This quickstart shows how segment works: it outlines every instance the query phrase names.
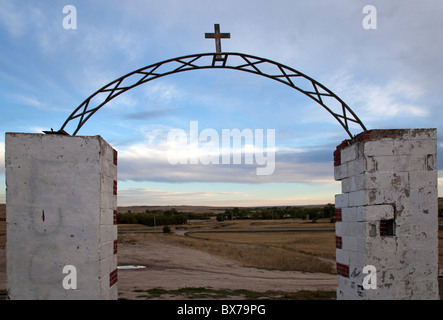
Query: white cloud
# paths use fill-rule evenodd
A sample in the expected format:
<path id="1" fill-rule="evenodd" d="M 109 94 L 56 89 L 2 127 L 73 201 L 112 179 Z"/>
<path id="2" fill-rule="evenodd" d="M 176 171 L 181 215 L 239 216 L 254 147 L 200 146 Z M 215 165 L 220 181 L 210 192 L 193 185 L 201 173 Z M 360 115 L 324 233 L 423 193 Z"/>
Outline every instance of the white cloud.
<path id="1" fill-rule="evenodd" d="M 149 188 L 130 188 L 119 191 L 118 199 L 119 205 L 144 204 L 154 204 L 159 205 L 163 204 L 168 205 L 184 205 L 188 204 L 193 205 L 197 203 L 201 204 L 206 202 L 214 204 L 214 201 L 223 201 L 224 198 L 230 197 L 241 198 L 247 196 L 247 192 L 217 192 L 195 191 L 185 192 L 181 191 L 161 190 Z"/>
<path id="2" fill-rule="evenodd" d="M 246 163 L 247 152 L 252 152 L 254 156 L 258 146 L 242 144 L 242 149 L 232 148 L 228 154 L 233 157 L 238 153 L 241 157 L 240 163 L 234 163 L 234 158 L 224 161 L 222 157 L 223 151 L 220 144 L 214 145 L 214 148 L 205 148 L 201 142 L 196 148 L 186 140 L 178 149 L 174 141 L 166 139 L 170 128 L 165 126 L 160 126 L 153 129 L 141 131 L 145 139 L 142 143 L 135 144 L 119 150 L 119 179 L 124 180 L 148 181 L 187 182 L 223 182 L 246 183 L 285 182 L 303 181 L 322 182 L 333 180 L 333 167 L 329 160 L 322 160 L 322 154 L 316 154 L 304 159 L 303 149 L 297 148 L 283 147 L 270 150 L 264 149 L 265 153 L 264 162 L 258 163 L 257 158 L 251 156 L 252 162 Z M 257 175 L 257 168 L 268 168 L 267 175 Z M 209 158 L 218 160 L 218 165 L 211 161 L 203 162 Z M 271 155 L 275 151 L 276 158 Z"/>
<path id="3" fill-rule="evenodd" d="M 43 133 L 41 132 L 46 131 L 49 129 L 47 128 L 35 126 L 32 127 L 30 127 L 28 131 L 27 129 L 25 132 L 38 133 Z"/>
<path id="4" fill-rule="evenodd" d="M 0 9 L 0 21 L 12 37 L 19 37 L 25 34 L 26 24 L 27 20 L 25 15 L 23 11 L 14 6 L 13 1 L 3 0 Z"/>
<path id="5" fill-rule="evenodd" d="M 372 122 L 390 120 L 396 117 L 426 117 L 430 115 L 429 109 L 422 105 L 416 102 L 427 92 L 419 84 L 406 81 L 402 79 L 393 78 L 384 85 L 358 79 L 345 73 L 330 76 L 325 82 L 334 84 L 334 92 L 345 101 L 357 115 L 360 119 Z"/>
<path id="6" fill-rule="evenodd" d="M 155 80 L 144 87 L 144 95 L 151 100 L 155 100 L 165 102 L 167 103 L 173 100 L 185 98 L 186 94 L 175 85 L 174 84 L 159 80 Z"/>
<path id="7" fill-rule="evenodd" d="M 34 96 L 27 96 L 23 94 L 16 94 L 15 96 L 16 100 L 25 105 L 33 107 L 38 109 L 45 110 L 57 110 L 66 111 L 67 109 L 64 110 L 58 107 L 53 106 L 49 105 L 46 103 L 41 101 L 37 98 Z"/>

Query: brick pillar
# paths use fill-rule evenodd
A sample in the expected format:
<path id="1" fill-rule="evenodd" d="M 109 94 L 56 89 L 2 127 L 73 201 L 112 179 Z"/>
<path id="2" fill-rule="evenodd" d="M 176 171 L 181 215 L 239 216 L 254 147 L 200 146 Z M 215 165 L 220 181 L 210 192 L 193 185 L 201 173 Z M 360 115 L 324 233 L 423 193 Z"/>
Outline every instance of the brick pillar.
<path id="1" fill-rule="evenodd" d="M 117 299 L 117 227 L 115 223 L 116 198 L 117 152 L 100 137 L 76 137 L 53 134 L 40 134 L 6 133 L 6 168 L 7 198 L 7 285 L 9 297 L 13 299 Z M 70 285 L 75 283 L 75 287 L 63 285 L 68 276 Z"/>
<path id="2" fill-rule="evenodd" d="M 437 146 L 435 129 L 405 129 L 403 130 L 373 130 L 365 132 L 339 145 L 334 153 L 334 171 L 335 179 L 341 182 L 342 194 L 336 195 L 336 254 L 338 281 L 337 299 L 438 299 L 438 266 L 437 163 L 436 152 Z M 374 266 L 376 273 L 376 289 L 364 287 L 364 280 L 371 278 L 371 272 L 363 273 L 364 266 Z"/>

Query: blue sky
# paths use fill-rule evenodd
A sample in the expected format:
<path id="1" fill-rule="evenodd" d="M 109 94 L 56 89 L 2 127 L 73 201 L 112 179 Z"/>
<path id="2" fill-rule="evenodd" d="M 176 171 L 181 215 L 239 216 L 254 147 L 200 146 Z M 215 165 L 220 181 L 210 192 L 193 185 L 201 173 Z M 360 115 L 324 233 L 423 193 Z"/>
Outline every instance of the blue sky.
<path id="1" fill-rule="evenodd" d="M 438 128 L 438 153 L 443 147 L 442 67 L 443 37 L 443 2 L 436 0 L 421 2 L 409 0 L 373 1 L 345 0 L 273 0 L 205 1 L 201 0 L 55 1 L 0 0 L 0 202 L 5 202 L 4 132 L 40 132 L 51 128 L 59 129 L 70 113 L 90 95 L 106 84 L 136 69 L 174 57 L 215 51 L 214 41 L 205 39 L 204 32 L 213 32 L 214 23 L 220 23 L 221 32 L 231 32 L 231 38 L 222 41 L 222 51 L 246 53 L 276 61 L 300 71 L 325 85 L 349 105 L 369 129 L 398 128 Z M 242 72 L 225 70 L 201 70 L 171 75 L 155 80 L 126 92 L 102 108 L 83 127 L 77 135 L 100 135 L 119 151 L 119 205 L 143 204 L 152 205 L 295 205 L 333 202 L 335 194 L 340 193 L 340 183 L 333 180 L 333 149 L 349 136 L 331 115 L 310 99 L 290 88 L 272 80 Z M 275 172 L 268 176 L 256 176 L 254 165 L 171 165 L 167 159 L 168 144 L 167 135 L 173 128 L 189 132 L 191 121 L 198 121 L 199 131 L 209 128 L 221 133 L 223 129 L 275 129 Z M 366 30 L 362 25 L 365 15 L 362 9 L 369 4 L 377 8 L 377 29 Z M 76 6 L 77 29 L 64 29 L 65 5 Z M 439 189 L 443 187 L 443 162 L 439 160 Z"/>

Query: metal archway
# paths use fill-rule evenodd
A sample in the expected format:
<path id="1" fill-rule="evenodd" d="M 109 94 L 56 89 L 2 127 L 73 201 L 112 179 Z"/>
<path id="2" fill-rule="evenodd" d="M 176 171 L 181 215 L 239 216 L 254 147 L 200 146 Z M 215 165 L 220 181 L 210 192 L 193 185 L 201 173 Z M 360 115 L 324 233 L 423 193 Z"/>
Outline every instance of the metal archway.
<path id="1" fill-rule="evenodd" d="M 58 133 L 70 135 L 64 130 L 70 121 L 78 121 L 77 126 L 72 135 L 75 136 L 88 119 L 107 103 L 124 92 L 145 83 L 158 78 L 176 73 L 193 70 L 223 68 L 244 71 L 269 78 L 285 84 L 299 91 L 315 101 L 327 110 L 341 125 L 352 139 L 354 135 L 350 131 L 349 123 L 357 123 L 366 132 L 365 126 L 353 111 L 336 95 L 322 84 L 300 72 L 283 64 L 263 58 L 241 53 L 203 53 L 179 57 L 159 62 L 142 68 L 129 73 L 109 83 L 94 93 L 75 109 L 57 132 L 45 132 L 49 133 Z"/>

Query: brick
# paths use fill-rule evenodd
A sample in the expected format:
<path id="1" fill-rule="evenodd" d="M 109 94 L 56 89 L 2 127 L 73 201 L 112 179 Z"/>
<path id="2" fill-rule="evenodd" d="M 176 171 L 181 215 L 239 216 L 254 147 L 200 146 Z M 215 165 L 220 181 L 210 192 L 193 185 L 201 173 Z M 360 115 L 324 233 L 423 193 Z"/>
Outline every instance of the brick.
<path id="1" fill-rule="evenodd" d="M 393 140 L 394 148 L 394 155 L 410 155 L 433 154 L 437 154 L 437 145 L 436 140 L 407 140 L 402 139 L 402 140 Z"/>
<path id="2" fill-rule="evenodd" d="M 349 201 L 349 197 L 348 193 L 343 193 L 345 194 L 341 194 L 335 195 L 335 207 L 338 208 L 343 208 L 348 206 Z"/>
<path id="3" fill-rule="evenodd" d="M 401 139 L 408 140 L 421 140 L 436 139 L 436 129 L 377 129 L 375 130 L 369 130 L 360 134 L 353 139 L 357 141 L 374 140 L 390 139 L 395 140 Z"/>
<path id="4" fill-rule="evenodd" d="M 336 150 L 341 150 L 345 148 L 350 145 L 350 141 L 348 140 L 344 140 L 341 144 L 336 147 Z"/>
<path id="5" fill-rule="evenodd" d="M 355 207 L 347 207 L 349 208 L 338 209 L 341 210 L 341 221 L 348 222 L 356 222 L 356 214 L 357 208 Z"/>
<path id="6" fill-rule="evenodd" d="M 391 140 L 379 140 L 375 141 L 368 141 L 364 143 L 363 147 L 363 151 L 365 156 L 390 156 L 394 155 L 394 142 Z"/>
<path id="7" fill-rule="evenodd" d="M 355 237 L 360 236 L 363 234 L 365 234 L 366 227 L 366 223 L 364 222 L 349 222 L 349 233 L 348 231 L 349 236 Z"/>
<path id="8" fill-rule="evenodd" d="M 104 208 L 100 208 L 100 224 L 103 225 L 113 225 L 114 218 L 113 211 L 112 209 Z"/>
<path id="9" fill-rule="evenodd" d="M 100 202 L 100 208 L 110 210 L 110 212 L 111 212 L 117 208 L 117 197 L 112 193 L 108 193 L 106 194 L 102 194 L 102 196 Z"/>
<path id="10" fill-rule="evenodd" d="M 358 206 L 360 207 L 355 207 L 355 221 L 365 221 L 365 213 L 364 209 L 367 208 L 364 206 Z"/>
<path id="11" fill-rule="evenodd" d="M 117 226 L 113 225 L 101 225 L 99 228 L 99 233 L 100 237 L 99 239 L 100 243 L 102 243 L 115 240 L 116 238 L 117 240 Z"/>
<path id="12" fill-rule="evenodd" d="M 344 264 L 337 263 L 336 268 L 337 266 L 337 274 L 347 278 L 349 278 L 349 266 Z"/>
<path id="13" fill-rule="evenodd" d="M 394 189 L 403 189 L 409 187 L 409 176 L 408 172 L 399 172 L 386 171 L 380 172 L 368 173 L 364 175 L 364 185 L 366 189 L 387 189 L 385 190 Z"/>
<path id="14" fill-rule="evenodd" d="M 435 129 L 404 129 L 402 133 L 401 131 L 402 136 L 399 138 L 406 140 L 436 140 L 437 138 L 437 130 Z"/>
<path id="15" fill-rule="evenodd" d="M 334 156 L 334 166 L 338 166 L 342 164 L 343 163 L 342 158 L 342 151 L 347 148 L 350 144 L 350 140 L 346 140 L 341 143 L 341 144 L 337 146 L 333 154 Z M 349 161 L 348 159 L 347 161 Z"/>
<path id="16" fill-rule="evenodd" d="M 335 211 L 335 221 L 339 222 L 342 221 L 342 209 L 340 208 L 336 208 Z"/>
<path id="17" fill-rule="evenodd" d="M 342 249 L 342 237 L 338 236 L 336 236 L 336 248 L 338 249 Z"/>
<path id="18" fill-rule="evenodd" d="M 114 255 L 117 254 L 118 248 L 118 240 L 114 240 L 113 243 L 113 251 Z"/>
<path id="19" fill-rule="evenodd" d="M 344 264 L 345 264 L 349 265 L 350 257 L 350 251 L 341 249 L 336 249 L 336 259 L 337 263 Z"/>
<path id="20" fill-rule="evenodd" d="M 378 221 L 382 219 L 393 219 L 394 217 L 395 208 L 394 205 L 376 205 L 372 206 L 367 206 L 363 207 L 363 211 L 364 217 L 366 221 Z"/>
<path id="21" fill-rule="evenodd" d="M 356 243 L 356 250 L 354 251 L 361 252 L 363 252 L 362 253 L 366 251 L 367 242 L 365 237 L 364 236 L 365 234 L 360 235 L 362 236 L 355 237 Z"/>
<path id="22" fill-rule="evenodd" d="M 356 251 L 349 251 L 349 264 L 352 265 L 363 266 L 367 264 L 367 256 L 366 252 Z"/>
<path id="23" fill-rule="evenodd" d="M 364 158 L 358 158 L 358 159 L 351 161 L 347 163 L 347 172 L 349 177 L 352 176 L 360 174 L 365 172 L 366 170 L 365 162 Z"/>
<path id="24" fill-rule="evenodd" d="M 378 161 L 376 157 L 374 156 L 365 156 L 363 165 L 364 167 L 364 171 L 369 173 L 373 173 L 377 171 L 378 171 Z"/>
<path id="25" fill-rule="evenodd" d="M 341 163 L 345 163 L 357 159 L 358 155 L 358 145 L 354 144 L 354 145 L 349 146 L 341 150 L 341 155 L 340 160 L 341 158 Z"/>
<path id="26" fill-rule="evenodd" d="M 117 195 L 117 180 L 114 180 L 113 183 L 113 194 L 116 195 Z"/>
<path id="27" fill-rule="evenodd" d="M 341 237 L 349 236 L 350 234 L 350 222 L 344 222 L 342 221 L 338 224 L 336 224 L 336 235 L 343 236 Z"/>
<path id="28" fill-rule="evenodd" d="M 334 167 L 334 179 L 337 181 L 339 181 L 349 176 L 348 171 L 348 163 L 347 163 L 335 166 Z"/>
<path id="29" fill-rule="evenodd" d="M 118 154 L 117 150 L 113 149 L 113 163 L 116 167 L 117 165 L 118 158 Z"/>
<path id="30" fill-rule="evenodd" d="M 338 223 L 336 223 L 336 235 L 343 236 L 343 237 L 350 236 L 360 236 L 365 234 L 366 227 L 366 223 L 364 222 L 346 222 L 342 221 Z"/>
<path id="31" fill-rule="evenodd" d="M 335 234 L 339 236 L 345 236 L 344 232 L 346 231 L 345 227 L 342 221 L 338 221 L 338 223 L 336 220 L 335 227 Z"/>
<path id="32" fill-rule="evenodd" d="M 364 205 L 366 204 L 367 192 L 367 190 L 358 190 L 360 191 L 356 191 L 348 193 L 348 206 L 351 207 L 355 207 L 359 206 Z"/>
<path id="33" fill-rule="evenodd" d="M 405 192 L 408 192 L 406 188 L 402 190 L 398 190 L 394 193 L 393 190 L 379 189 L 370 189 L 366 191 L 365 200 L 364 204 L 367 205 L 378 205 L 391 204 L 397 201 L 399 195 Z"/>
<path id="34" fill-rule="evenodd" d="M 377 169 L 375 170 L 382 171 L 400 172 L 421 171 L 428 171 L 428 159 L 426 155 L 405 155 L 401 156 L 378 156 L 373 158 L 377 164 Z"/>
<path id="35" fill-rule="evenodd" d="M 100 261 L 99 273 L 99 277 L 103 278 L 110 274 L 113 270 L 117 268 L 117 255 L 112 254 L 113 252 L 113 242 L 109 242 L 109 246 L 111 255 L 108 257 Z"/>
<path id="36" fill-rule="evenodd" d="M 365 175 L 361 173 L 359 174 L 353 175 L 349 177 L 342 180 L 342 192 L 345 193 L 362 190 L 366 188 L 365 183 Z"/>
<path id="37" fill-rule="evenodd" d="M 99 245 L 99 257 L 100 261 L 104 261 L 106 259 L 110 258 L 113 254 L 113 243 L 111 242 L 107 242 Z"/>
<path id="38" fill-rule="evenodd" d="M 357 251 L 357 238 L 353 236 L 346 236 L 341 239 L 342 245 L 342 247 L 341 248 L 348 251 Z"/>
<path id="39" fill-rule="evenodd" d="M 111 287 L 118 282 L 118 269 L 114 269 L 109 275 L 109 277 L 110 287 Z"/>
<path id="40" fill-rule="evenodd" d="M 368 130 L 359 134 L 354 138 L 355 142 L 366 141 L 371 139 L 371 134 L 372 130 Z"/>
<path id="41" fill-rule="evenodd" d="M 341 151 L 339 150 L 335 150 L 333 154 L 334 164 L 334 166 L 338 166 L 341 165 Z"/>

